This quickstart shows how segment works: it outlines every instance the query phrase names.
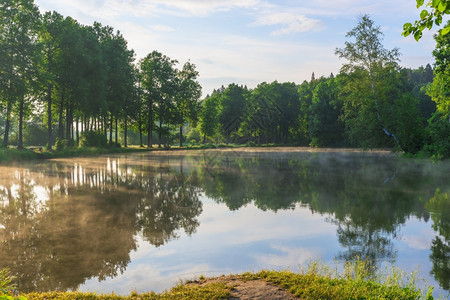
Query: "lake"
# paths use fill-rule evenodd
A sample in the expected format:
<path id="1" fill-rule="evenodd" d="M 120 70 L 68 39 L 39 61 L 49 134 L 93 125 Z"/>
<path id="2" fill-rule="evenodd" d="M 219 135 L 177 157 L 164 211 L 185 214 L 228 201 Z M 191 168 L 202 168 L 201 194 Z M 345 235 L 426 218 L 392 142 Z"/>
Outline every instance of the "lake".
<path id="1" fill-rule="evenodd" d="M 382 271 L 390 263 L 407 272 L 418 271 L 418 275 L 435 288 L 435 295 L 448 295 L 450 282 L 449 261 L 450 221 L 450 160 L 438 162 L 402 158 L 387 152 L 363 152 L 348 150 L 315 150 L 304 148 L 252 148 L 193 151 L 166 151 L 30 162 L 0 167 L 0 267 L 8 267 L 18 277 L 16 281 L 20 291 L 75 290 L 125 294 L 168 289 L 183 279 L 270 269 L 286 269 L 297 271 L 312 260 L 320 260 L 331 265 L 358 257 L 366 259 Z"/>

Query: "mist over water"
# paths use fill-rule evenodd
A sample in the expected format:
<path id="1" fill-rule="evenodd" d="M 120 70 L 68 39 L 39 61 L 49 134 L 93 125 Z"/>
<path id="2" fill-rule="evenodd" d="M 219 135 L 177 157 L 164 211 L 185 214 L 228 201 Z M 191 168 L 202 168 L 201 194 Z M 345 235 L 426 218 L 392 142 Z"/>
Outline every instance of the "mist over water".
<path id="1" fill-rule="evenodd" d="M 268 269 L 291 269 L 295 271 L 313 258 L 332 263 L 336 259 L 341 262 L 358 258 L 367 260 L 377 268 L 382 268 L 387 262 L 409 272 L 419 268 L 419 275 L 435 287 L 435 294 L 447 295 L 449 290 L 450 190 L 450 162 L 404 159 L 386 152 L 367 152 L 295 148 L 153 152 L 128 155 L 114 155 L 92 158 L 61 159 L 0 167 L 0 267 L 9 267 L 18 278 L 19 291 L 72 290 L 76 289 L 127 294 L 134 290 L 141 292 L 152 290 L 159 291 L 172 287 L 180 279 Z"/>

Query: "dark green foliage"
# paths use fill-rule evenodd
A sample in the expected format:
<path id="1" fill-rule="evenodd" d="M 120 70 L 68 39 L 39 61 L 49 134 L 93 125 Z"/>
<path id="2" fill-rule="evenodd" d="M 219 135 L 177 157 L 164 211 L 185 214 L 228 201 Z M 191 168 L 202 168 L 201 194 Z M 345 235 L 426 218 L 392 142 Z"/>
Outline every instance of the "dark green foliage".
<path id="1" fill-rule="evenodd" d="M 429 121 L 429 128 L 428 126 L 429 134 L 429 139 L 427 144 L 425 145 L 424 150 L 431 155 L 437 158 L 450 158 L 450 122 L 439 113 L 435 113 Z"/>
<path id="2" fill-rule="evenodd" d="M 342 104 L 338 98 L 338 94 L 339 90 L 337 84 L 337 79 L 333 78 L 329 78 L 327 79 L 321 78 L 314 88 L 312 102 L 309 112 L 309 126 L 308 130 L 309 134 L 312 138 L 310 145 L 314 147 L 325 147 L 342 146 L 344 143 L 344 127 L 339 118 L 341 114 Z"/>
<path id="3" fill-rule="evenodd" d="M 81 137 L 80 142 L 80 146 L 83 147 L 93 147 L 104 148 L 108 146 L 108 142 L 106 136 L 102 133 L 97 132 L 93 131 L 88 131 L 90 132 L 85 132 Z"/>

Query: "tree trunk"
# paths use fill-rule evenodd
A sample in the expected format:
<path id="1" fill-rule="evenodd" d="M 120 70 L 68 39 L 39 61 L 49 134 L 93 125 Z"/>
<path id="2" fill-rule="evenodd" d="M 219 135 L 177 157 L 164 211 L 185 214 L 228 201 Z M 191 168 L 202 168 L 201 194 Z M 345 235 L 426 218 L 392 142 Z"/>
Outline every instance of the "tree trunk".
<path id="1" fill-rule="evenodd" d="M 152 103 L 150 100 L 149 104 L 148 121 L 148 126 L 147 130 L 148 134 L 147 141 L 147 146 L 150 148 L 152 148 L 152 136 L 153 118 L 152 107 Z"/>
<path id="2" fill-rule="evenodd" d="M 159 124 L 158 140 L 158 148 L 161 148 L 162 138 L 162 122 L 160 119 Z"/>
<path id="3" fill-rule="evenodd" d="M 4 135 L 3 144 L 6 148 L 8 146 L 9 138 L 9 134 L 11 121 L 11 117 L 12 103 L 9 99 L 7 105 L 6 117 L 5 130 Z"/>
<path id="4" fill-rule="evenodd" d="M 24 109 L 24 96 L 21 96 L 20 102 L 19 105 L 19 136 L 18 145 L 18 149 L 23 149 L 23 127 Z"/>
<path id="5" fill-rule="evenodd" d="M 389 136 L 392 137 L 400 148 L 401 149 L 406 152 L 401 145 L 400 142 L 394 133 L 388 131 L 384 124 L 383 124 L 381 116 L 377 97 L 376 96 L 375 88 L 374 79 L 372 72 L 369 72 L 371 80 L 371 84 L 372 92 L 376 106 L 376 111 L 378 120 L 383 129 L 384 133 Z"/>
<path id="6" fill-rule="evenodd" d="M 115 121 L 115 142 L 117 145 L 118 141 L 118 119 L 116 116 Z"/>
<path id="7" fill-rule="evenodd" d="M 105 114 L 103 117 L 103 123 L 104 125 L 103 124 L 104 135 L 107 136 L 107 117 Z"/>
<path id="8" fill-rule="evenodd" d="M 109 140 L 109 145 L 112 145 L 112 139 L 113 123 L 113 117 L 111 113 L 110 120 L 110 125 Z"/>
<path id="9" fill-rule="evenodd" d="M 59 112 L 58 129 L 58 137 L 61 141 L 64 137 L 64 133 L 63 116 L 64 104 L 65 90 L 63 89 L 61 96 L 60 104 L 59 108 Z"/>
<path id="10" fill-rule="evenodd" d="M 124 146 L 126 149 L 127 145 L 127 118 L 125 118 L 124 123 Z"/>
<path id="11" fill-rule="evenodd" d="M 142 129 L 142 121 L 140 112 L 139 111 L 139 116 L 138 125 L 139 133 L 140 147 L 143 147 Z"/>
<path id="12" fill-rule="evenodd" d="M 79 125 L 79 119 L 77 116 L 76 123 L 76 144 L 78 148 L 79 145 L 79 127 L 78 129 Z"/>
<path id="13" fill-rule="evenodd" d="M 68 103 L 66 107 L 66 118 L 65 122 L 66 121 L 65 129 L 66 133 L 65 135 L 67 143 L 67 145 L 70 145 L 70 137 L 71 133 L 70 126 L 70 104 Z"/>
<path id="14" fill-rule="evenodd" d="M 183 125 L 180 125 L 180 131 L 179 144 L 180 148 L 183 147 Z"/>
<path id="15" fill-rule="evenodd" d="M 47 120 L 48 126 L 48 149 L 51 150 L 52 150 L 52 106 L 51 108 L 52 102 L 52 91 L 53 85 L 51 84 L 48 85 L 47 104 L 47 112 L 48 116 Z"/>

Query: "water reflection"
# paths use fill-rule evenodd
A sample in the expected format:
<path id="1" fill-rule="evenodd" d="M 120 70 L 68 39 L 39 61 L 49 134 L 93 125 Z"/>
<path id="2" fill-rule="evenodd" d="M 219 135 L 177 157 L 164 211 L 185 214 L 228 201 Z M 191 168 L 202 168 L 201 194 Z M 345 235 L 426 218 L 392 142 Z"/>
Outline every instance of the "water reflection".
<path id="1" fill-rule="evenodd" d="M 387 155 L 348 153 L 307 153 L 206 151 L 202 152 L 177 152 L 70 160 L 58 160 L 20 167 L 0 167 L 0 267 L 8 266 L 19 278 L 19 287 L 21 291 L 61 290 L 76 289 L 88 279 L 113 277 L 123 272 L 130 262 L 130 253 L 137 248 L 137 236 L 158 248 L 183 235 L 194 235 L 200 225 L 198 218 L 204 209 L 200 197 L 205 196 L 235 211 L 251 203 L 263 211 L 293 210 L 300 205 L 326 217 L 327 222 L 336 226 L 337 239 L 342 249 L 334 255 L 340 260 L 351 260 L 357 257 L 369 260 L 375 266 L 384 261 L 395 261 L 397 254 L 393 241 L 399 238 L 401 227 L 411 216 L 426 221 L 431 218 L 436 235 L 431 246 L 432 273 L 443 289 L 449 289 L 449 259 L 450 205 L 448 197 L 450 187 L 445 175 L 450 171 L 448 162 L 435 164 L 427 161 L 404 160 Z M 309 230 L 300 227 L 291 230 Z"/>
<path id="2" fill-rule="evenodd" d="M 135 235 L 139 232 L 153 245 L 159 246 L 176 237 L 180 228 L 189 235 L 194 233 L 198 224 L 196 217 L 202 212 L 202 205 L 198 198 L 198 189 L 188 184 L 184 175 L 175 173 L 162 166 L 157 168 L 159 172 L 148 170 L 149 166 L 120 166 L 120 159 L 107 160 L 106 164 L 92 162 L 89 166 L 82 163 L 53 162 L 26 169 L 2 168 L 2 178 L 0 190 L 0 223 L 3 227 L 0 231 L 0 267 L 8 266 L 18 277 L 18 286 L 21 291 L 65 290 L 75 289 L 87 279 L 96 277 L 101 280 L 122 273 L 130 261 L 130 252 L 136 249 Z"/>

